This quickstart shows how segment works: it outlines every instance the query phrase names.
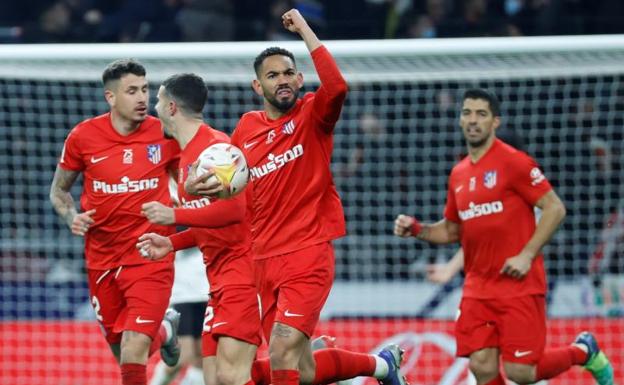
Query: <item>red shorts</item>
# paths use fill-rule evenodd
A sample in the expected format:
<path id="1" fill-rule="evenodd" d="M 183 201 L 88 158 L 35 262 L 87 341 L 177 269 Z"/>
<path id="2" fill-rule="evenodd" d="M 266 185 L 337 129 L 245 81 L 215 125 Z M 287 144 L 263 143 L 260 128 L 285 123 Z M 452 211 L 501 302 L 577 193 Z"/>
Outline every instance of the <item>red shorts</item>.
<path id="1" fill-rule="evenodd" d="M 106 339 L 109 344 L 118 344 L 121 340 L 121 333 L 126 330 L 138 332 L 149 336 L 153 339 L 159 330 L 164 314 L 168 306 L 174 277 L 174 268 L 172 262 L 153 262 L 148 264 L 124 266 L 108 270 L 88 270 L 88 277 L 91 303 L 94 308 L 97 319 L 100 323 Z"/>
<path id="2" fill-rule="evenodd" d="M 321 310 L 327 299 L 333 283 L 335 263 L 334 250 L 330 242 L 325 242 L 290 253 L 264 259 L 256 260 L 256 282 L 261 299 L 262 319 L 262 326 L 265 337 L 269 342 L 272 328 L 275 321 L 288 325 L 299 330 L 310 337 L 313 333 L 318 322 Z"/>
<path id="3" fill-rule="evenodd" d="M 495 347 L 499 349 L 504 361 L 531 365 L 537 363 L 541 357 L 545 347 L 546 331 L 545 298 L 541 295 L 531 295 L 519 297 L 492 299 L 463 298 L 460 305 L 460 312 L 456 323 L 455 332 L 457 344 L 457 356 L 467 357 L 472 353 L 481 349 Z"/>
<path id="4" fill-rule="evenodd" d="M 202 357 L 216 356 L 218 340 L 220 336 L 231 337 L 257 346 L 261 344 L 260 314 L 258 296 L 256 287 L 252 285 L 230 285 L 222 287 L 218 292 L 211 293 L 206 309 L 202 337 Z"/>

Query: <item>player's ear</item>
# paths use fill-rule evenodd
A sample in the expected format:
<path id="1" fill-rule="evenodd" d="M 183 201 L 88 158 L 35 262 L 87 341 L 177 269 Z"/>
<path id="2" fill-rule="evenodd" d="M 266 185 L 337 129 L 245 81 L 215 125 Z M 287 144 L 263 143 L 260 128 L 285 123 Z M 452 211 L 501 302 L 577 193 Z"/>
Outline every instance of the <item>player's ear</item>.
<path id="1" fill-rule="evenodd" d="M 495 116 L 493 122 L 493 129 L 496 130 L 500 125 L 501 121 L 499 116 Z"/>
<path id="2" fill-rule="evenodd" d="M 252 82 L 252 88 L 256 94 L 262 97 L 264 96 L 263 90 L 259 80 L 257 79 L 253 79 Z"/>
<path id="3" fill-rule="evenodd" d="M 104 93 L 105 99 L 111 108 L 114 106 L 115 102 L 115 95 L 113 91 L 109 89 L 105 89 Z"/>
<path id="4" fill-rule="evenodd" d="M 303 78 L 303 74 L 300 72 L 298 72 L 297 75 L 297 82 L 298 88 L 302 88 L 303 86 L 304 79 Z"/>
<path id="5" fill-rule="evenodd" d="M 178 108 L 176 102 L 172 100 L 168 104 L 168 108 L 170 116 L 174 116 L 178 111 Z"/>

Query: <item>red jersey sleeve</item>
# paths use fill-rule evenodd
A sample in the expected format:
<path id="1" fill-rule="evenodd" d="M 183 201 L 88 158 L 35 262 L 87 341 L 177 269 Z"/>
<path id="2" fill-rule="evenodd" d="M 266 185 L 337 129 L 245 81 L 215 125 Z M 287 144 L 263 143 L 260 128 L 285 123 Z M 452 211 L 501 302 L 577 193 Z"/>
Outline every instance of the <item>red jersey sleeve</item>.
<path id="1" fill-rule="evenodd" d="M 245 193 L 239 195 L 230 199 L 217 200 L 204 207 L 198 208 L 178 208 L 174 209 L 175 220 L 176 224 L 194 227 L 213 228 L 222 227 L 242 222 L 245 218 L 246 206 Z"/>
<path id="2" fill-rule="evenodd" d="M 67 137 L 64 144 L 60 159 L 59 164 L 63 169 L 75 171 L 83 171 L 86 167 L 81 155 L 79 142 L 79 138 L 75 131 L 76 130 L 72 130 Z"/>
<path id="3" fill-rule="evenodd" d="M 460 223 L 461 221 L 458 214 L 457 204 L 455 199 L 454 188 L 452 181 L 453 181 L 452 174 L 449 178 L 448 185 L 446 203 L 444 213 L 444 217 L 448 220 L 456 223 Z"/>
<path id="4" fill-rule="evenodd" d="M 509 165 L 512 168 L 511 173 L 513 176 L 512 181 L 512 189 L 528 203 L 533 206 L 543 196 L 553 188 L 540 169 L 536 161 L 526 154 L 522 152 L 518 152 L 512 159 Z"/>
<path id="5" fill-rule="evenodd" d="M 334 59 L 324 45 L 314 50 L 311 54 L 315 67 L 321 83 L 315 94 L 315 98 L 313 104 L 313 116 L 320 123 L 319 126 L 326 132 L 332 132 L 339 117 L 347 92 L 347 84 L 340 71 Z"/>
<path id="6" fill-rule="evenodd" d="M 196 241 L 193 232 L 189 229 L 170 235 L 169 238 L 172 244 L 174 251 L 182 250 L 196 246 Z"/>

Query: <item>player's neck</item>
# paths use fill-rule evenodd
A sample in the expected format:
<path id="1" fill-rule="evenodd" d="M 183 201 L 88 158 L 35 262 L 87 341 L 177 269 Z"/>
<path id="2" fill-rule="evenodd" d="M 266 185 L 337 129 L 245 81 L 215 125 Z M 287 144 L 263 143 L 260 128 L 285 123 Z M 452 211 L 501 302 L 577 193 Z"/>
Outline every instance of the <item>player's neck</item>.
<path id="1" fill-rule="evenodd" d="M 111 110 L 110 119 L 111 117 L 111 125 L 113 126 L 114 130 L 118 132 L 121 136 L 126 136 L 136 131 L 142 122 L 131 121 L 122 117 L 113 110 Z"/>
<path id="2" fill-rule="evenodd" d="M 188 119 L 190 120 L 185 120 L 176 124 L 174 136 L 178 143 L 181 149 L 184 149 L 188 144 L 196 135 L 201 125 L 205 123 L 201 120 L 195 119 Z"/>
<path id="3" fill-rule="evenodd" d="M 487 153 L 494 143 L 497 138 L 493 135 L 482 145 L 477 147 L 473 147 L 468 144 L 468 154 L 470 158 L 472 163 L 476 163 Z"/>

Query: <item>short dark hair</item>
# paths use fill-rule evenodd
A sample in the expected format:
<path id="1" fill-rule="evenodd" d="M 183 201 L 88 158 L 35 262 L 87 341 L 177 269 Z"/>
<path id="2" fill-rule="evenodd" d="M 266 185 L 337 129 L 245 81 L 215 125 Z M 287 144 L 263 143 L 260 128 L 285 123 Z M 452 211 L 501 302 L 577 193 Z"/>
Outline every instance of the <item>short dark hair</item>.
<path id="1" fill-rule="evenodd" d="M 500 108 L 500 101 L 494 93 L 489 91 L 485 89 L 478 89 L 469 89 L 465 91 L 462 100 L 471 99 L 479 99 L 487 101 L 493 116 L 497 117 L 501 117 Z"/>
<path id="2" fill-rule="evenodd" d="M 134 59 L 120 59 L 108 64 L 102 75 L 102 82 L 105 87 L 109 82 L 121 79 L 124 76 L 128 74 L 132 74 L 140 77 L 144 77 L 146 75 L 146 71 L 144 67 L 141 63 Z"/>
<path id="3" fill-rule="evenodd" d="M 280 55 L 285 56 L 290 58 L 296 67 L 296 63 L 294 55 L 289 51 L 283 48 L 279 47 L 269 47 L 262 51 L 255 59 L 253 64 L 256 75 L 259 76 L 260 67 L 261 67 L 264 60 L 268 57 L 276 55 Z"/>
<path id="4" fill-rule="evenodd" d="M 167 95 L 178 104 L 181 109 L 187 112 L 201 114 L 207 99 L 207 88 L 203 79 L 198 75 L 191 73 L 180 73 L 168 77 L 162 84 Z"/>

